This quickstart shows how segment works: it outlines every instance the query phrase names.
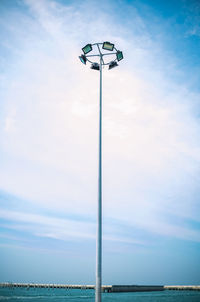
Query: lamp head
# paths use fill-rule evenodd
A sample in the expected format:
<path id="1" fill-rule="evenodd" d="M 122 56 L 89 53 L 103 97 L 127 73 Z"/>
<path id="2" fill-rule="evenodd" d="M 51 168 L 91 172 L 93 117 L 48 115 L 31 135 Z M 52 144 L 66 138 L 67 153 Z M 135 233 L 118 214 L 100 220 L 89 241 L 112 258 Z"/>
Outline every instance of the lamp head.
<path id="1" fill-rule="evenodd" d="M 123 59 L 123 55 L 122 51 L 119 51 L 118 49 L 116 56 L 118 61 L 122 60 Z"/>
<path id="2" fill-rule="evenodd" d="M 91 68 L 92 69 L 96 70 L 100 70 L 100 67 L 98 63 L 92 63 Z"/>
<path id="3" fill-rule="evenodd" d="M 118 65 L 116 61 L 111 61 L 109 64 L 109 69 L 108 67 L 109 70 L 117 66 L 118 66 Z"/>
<path id="4" fill-rule="evenodd" d="M 82 48 L 83 51 L 85 55 L 91 51 L 92 51 L 92 45 L 91 44 L 87 44 L 86 46 Z"/>
<path id="5" fill-rule="evenodd" d="M 80 55 L 82 56 L 79 56 L 80 61 L 84 64 L 86 65 L 86 62 L 87 60 L 85 55 Z"/>
<path id="6" fill-rule="evenodd" d="M 106 50 L 113 51 L 114 46 L 115 45 L 109 42 L 104 42 L 102 48 Z"/>

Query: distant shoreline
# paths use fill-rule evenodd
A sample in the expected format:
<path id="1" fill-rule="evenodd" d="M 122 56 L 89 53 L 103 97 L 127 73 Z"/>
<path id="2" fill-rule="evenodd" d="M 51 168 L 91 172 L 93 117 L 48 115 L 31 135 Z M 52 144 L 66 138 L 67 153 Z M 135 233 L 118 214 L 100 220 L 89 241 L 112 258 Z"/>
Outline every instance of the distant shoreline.
<path id="1" fill-rule="evenodd" d="M 174 290 L 196 290 L 200 291 L 200 285 L 103 285 L 102 288 L 102 292 L 136 292 L 153 291 Z M 0 283 L 0 287 L 13 288 L 35 288 L 60 289 L 58 288 L 67 289 L 86 289 L 84 290 L 91 289 L 95 289 L 95 285 L 83 285 L 61 284 L 50 284 L 26 283 L 22 283 L 2 282 L 4 283 Z"/>

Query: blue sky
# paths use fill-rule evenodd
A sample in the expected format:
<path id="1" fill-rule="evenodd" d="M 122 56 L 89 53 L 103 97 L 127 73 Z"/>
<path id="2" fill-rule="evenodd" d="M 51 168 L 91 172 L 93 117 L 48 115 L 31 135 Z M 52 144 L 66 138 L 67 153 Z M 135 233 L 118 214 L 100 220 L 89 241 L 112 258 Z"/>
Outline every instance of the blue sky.
<path id="1" fill-rule="evenodd" d="M 103 284 L 200 284 L 200 201 L 200 173 L 200 56 L 200 5 L 198 1 L 187 0 L 171 1 L 94 1 L 0 0 L 0 7 L 0 156 L 0 260 L 1 268 L 0 281 L 25 282 L 83 283 L 94 284 L 95 276 L 95 247 L 98 159 L 98 100 L 99 74 L 78 61 L 82 46 L 88 43 L 111 41 L 125 54 L 118 68 L 103 71 Z"/>

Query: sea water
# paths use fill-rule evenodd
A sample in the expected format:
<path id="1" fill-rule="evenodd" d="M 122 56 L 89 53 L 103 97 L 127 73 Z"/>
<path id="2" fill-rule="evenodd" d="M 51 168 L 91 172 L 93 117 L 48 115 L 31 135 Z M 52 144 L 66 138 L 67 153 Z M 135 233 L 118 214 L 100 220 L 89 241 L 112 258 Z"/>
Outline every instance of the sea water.
<path id="1" fill-rule="evenodd" d="M 0 288 L 0 302 L 52 302 L 90 302 L 94 301 L 94 290 L 82 289 L 83 290 L 73 289 L 56 289 L 34 288 L 27 289 L 25 288 Z M 165 291 L 145 292 L 116 293 L 102 293 L 102 301 L 105 302 L 170 302 L 200 302 L 200 291 L 186 291 L 182 290 L 178 291 L 166 290 Z"/>

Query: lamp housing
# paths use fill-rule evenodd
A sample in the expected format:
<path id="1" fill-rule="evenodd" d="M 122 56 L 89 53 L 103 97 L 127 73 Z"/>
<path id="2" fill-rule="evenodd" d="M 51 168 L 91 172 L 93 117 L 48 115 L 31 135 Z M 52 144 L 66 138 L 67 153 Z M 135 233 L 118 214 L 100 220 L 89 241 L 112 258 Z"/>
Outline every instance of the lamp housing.
<path id="1" fill-rule="evenodd" d="M 114 46 L 115 45 L 109 42 L 104 42 L 102 48 L 106 50 L 113 51 Z"/>
<path id="2" fill-rule="evenodd" d="M 111 61 L 109 64 L 109 69 L 108 67 L 109 70 L 117 66 L 118 66 L 118 65 L 116 61 Z"/>
<path id="3" fill-rule="evenodd" d="M 119 51 L 118 49 L 116 56 L 118 61 L 122 60 L 123 59 L 123 55 L 122 51 Z"/>
<path id="4" fill-rule="evenodd" d="M 85 55 L 81 55 L 80 57 L 79 55 L 79 58 L 82 63 L 86 65 L 87 60 Z"/>
<path id="5" fill-rule="evenodd" d="M 90 53 L 88 52 L 92 51 L 92 45 L 90 44 L 88 44 L 82 48 L 82 50 L 84 53 L 85 54 Z"/>
<path id="6" fill-rule="evenodd" d="M 92 63 L 91 68 L 92 69 L 96 70 L 100 70 L 100 67 L 98 63 Z"/>

